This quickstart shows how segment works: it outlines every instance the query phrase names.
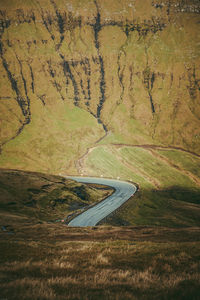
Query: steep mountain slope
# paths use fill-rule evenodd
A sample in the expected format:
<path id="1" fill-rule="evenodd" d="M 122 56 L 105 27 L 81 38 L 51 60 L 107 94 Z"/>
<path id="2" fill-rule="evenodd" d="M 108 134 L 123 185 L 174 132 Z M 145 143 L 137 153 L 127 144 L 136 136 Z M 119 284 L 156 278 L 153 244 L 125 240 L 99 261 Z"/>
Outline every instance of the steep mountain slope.
<path id="1" fill-rule="evenodd" d="M 0 0 L 1 35 L 0 44 L 1 68 L 0 119 L 1 148 L 0 163 L 2 167 L 35 170 L 56 173 L 80 173 L 79 160 L 88 148 L 98 143 L 118 143 L 132 145 L 154 144 L 180 148 L 200 154 L 200 97 L 199 38 L 200 6 L 197 0 L 183 1 L 177 0 L 145 1 L 145 7 L 139 0 L 113 1 L 93 1 L 87 0 L 55 1 L 51 0 L 39 1 L 6 1 Z"/>

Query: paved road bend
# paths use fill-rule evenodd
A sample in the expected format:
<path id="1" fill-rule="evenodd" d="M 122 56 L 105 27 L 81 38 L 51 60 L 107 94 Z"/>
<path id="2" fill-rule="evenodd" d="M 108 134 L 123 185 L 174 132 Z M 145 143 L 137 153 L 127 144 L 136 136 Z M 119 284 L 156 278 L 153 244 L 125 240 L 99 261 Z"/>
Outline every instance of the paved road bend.
<path id="1" fill-rule="evenodd" d="M 115 192 L 104 200 L 95 205 L 79 215 L 69 222 L 68 226 L 75 227 L 81 227 L 94 226 L 103 219 L 118 208 L 124 203 L 136 192 L 137 188 L 134 184 L 123 181 L 109 179 L 90 177 L 73 177 L 69 176 L 71 177 L 66 177 L 74 180 L 81 183 L 87 183 L 100 184 L 110 186 L 114 188 Z"/>

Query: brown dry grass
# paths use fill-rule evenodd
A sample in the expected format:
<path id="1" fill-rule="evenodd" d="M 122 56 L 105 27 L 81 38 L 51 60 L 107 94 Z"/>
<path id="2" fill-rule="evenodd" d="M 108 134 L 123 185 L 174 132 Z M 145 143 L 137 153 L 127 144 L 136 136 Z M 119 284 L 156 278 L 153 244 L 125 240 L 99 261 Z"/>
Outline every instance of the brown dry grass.
<path id="1" fill-rule="evenodd" d="M 1 254 L 0 258 L 1 264 L 0 268 L 1 296 L 6 299 L 107 299 L 198 299 L 198 286 L 200 282 L 200 268 L 199 259 L 200 241 L 199 236 L 200 228 L 177 229 L 138 227 L 117 228 L 111 227 L 72 228 L 59 224 L 39 224 L 32 226 L 25 227 L 11 235 L 5 232 L 0 233 Z"/>

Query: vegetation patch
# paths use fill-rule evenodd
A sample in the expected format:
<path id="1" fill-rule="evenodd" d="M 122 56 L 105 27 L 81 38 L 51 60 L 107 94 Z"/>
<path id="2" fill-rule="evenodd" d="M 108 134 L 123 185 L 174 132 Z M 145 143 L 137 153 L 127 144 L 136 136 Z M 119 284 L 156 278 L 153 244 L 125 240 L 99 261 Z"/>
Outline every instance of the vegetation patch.
<path id="1" fill-rule="evenodd" d="M 85 166 L 88 174 L 122 179 L 136 182 L 139 186 L 139 191 L 120 208 L 109 217 L 107 217 L 102 223 L 116 225 L 154 225 L 175 227 L 199 225 L 200 207 L 200 193 L 198 167 L 200 160 L 198 156 L 180 150 L 170 149 L 160 150 L 147 145 L 142 147 L 123 145 L 124 144 L 116 145 L 109 146 L 99 146 L 95 148 L 89 153 L 85 159 Z"/>
<path id="2" fill-rule="evenodd" d="M 199 235 L 199 228 L 181 229 L 172 229 L 153 227 L 128 227 L 124 228 L 116 227 L 70 228 L 60 224 L 44 224 L 30 225 L 26 228 L 25 224 L 13 235 L 9 235 L 5 232 L 0 232 L 1 270 L 1 295 L 7 299 L 16 299 L 16 295 L 22 299 L 108 299 L 115 299 L 120 296 L 124 299 L 170 299 L 198 299 L 199 273 L 199 252 L 200 248 Z"/>
<path id="3" fill-rule="evenodd" d="M 0 169 L 0 195 L 1 218 L 3 218 L 4 222 L 9 222 L 9 214 L 16 217 L 19 216 L 23 218 L 30 218 L 30 222 L 52 221 L 54 222 L 61 219 L 67 219 L 80 212 L 81 209 L 86 208 L 90 205 L 103 199 L 112 193 L 112 189 L 105 190 L 102 188 L 89 187 L 86 185 L 75 182 L 75 181 L 58 176 L 54 176 L 45 174 L 22 171 Z"/>

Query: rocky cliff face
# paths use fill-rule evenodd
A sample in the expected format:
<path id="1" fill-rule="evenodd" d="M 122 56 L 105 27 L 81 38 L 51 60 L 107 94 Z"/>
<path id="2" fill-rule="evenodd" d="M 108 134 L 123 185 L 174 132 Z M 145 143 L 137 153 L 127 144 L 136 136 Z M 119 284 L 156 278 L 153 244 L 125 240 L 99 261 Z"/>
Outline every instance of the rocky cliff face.
<path id="1" fill-rule="evenodd" d="M 199 40 L 200 14 L 200 5 L 198 0 L 148 0 L 144 1 L 132 0 L 57 1 L 51 0 L 35 1 L 6 1 L 0 0 L 0 48 L 1 66 L 0 121 L 1 147 L 0 164 L 5 167 L 16 167 L 26 169 L 49 171 L 57 173 L 64 170 L 74 171 L 76 166 L 75 161 L 82 156 L 88 147 L 97 143 L 152 144 L 179 147 L 200 154 L 200 44 Z"/>

